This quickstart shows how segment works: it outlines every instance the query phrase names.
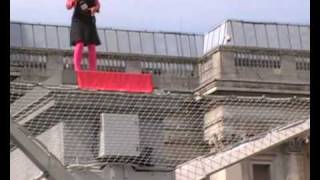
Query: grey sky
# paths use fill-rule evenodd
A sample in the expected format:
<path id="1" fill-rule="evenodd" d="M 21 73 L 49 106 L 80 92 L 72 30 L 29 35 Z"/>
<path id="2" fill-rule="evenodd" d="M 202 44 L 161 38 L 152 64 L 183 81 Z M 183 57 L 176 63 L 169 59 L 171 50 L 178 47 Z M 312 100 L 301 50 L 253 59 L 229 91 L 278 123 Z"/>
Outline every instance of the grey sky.
<path id="1" fill-rule="evenodd" d="M 310 0 L 100 0 L 102 5 L 101 13 L 97 17 L 97 25 L 100 27 L 109 27 L 129 29 L 146 30 L 178 31 L 189 32 L 204 32 L 208 31 L 218 24 L 227 19 L 237 19 L 259 21 L 281 22 L 290 23 L 309 24 L 310 18 Z M 65 9 L 65 0 L 60 0 L 56 1 L 52 0 L 10 0 L 10 19 L 13 21 L 18 21 L 50 24 L 69 25 L 72 12 Z"/>

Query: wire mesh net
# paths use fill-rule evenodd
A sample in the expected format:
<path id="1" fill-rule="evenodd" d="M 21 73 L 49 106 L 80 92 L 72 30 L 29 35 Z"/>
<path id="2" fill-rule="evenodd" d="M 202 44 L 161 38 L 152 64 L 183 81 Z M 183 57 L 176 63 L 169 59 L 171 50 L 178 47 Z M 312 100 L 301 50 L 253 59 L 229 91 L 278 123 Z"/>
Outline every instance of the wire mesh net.
<path id="1" fill-rule="evenodd" d="M 191 95 L 173 94 L 135 94 L 111 92 L 85 91 L 74 88 L 45 86 L 34 84 L 12 82 L 10 94 L 11 108 L 10 112 L 13 120 L 24 127 L 35 137 L 42 137 L 41 140 L 66 165 L 78 164 L 107 163 L 133 164 L 137 166 L 160 167 L 173 169 L 178 165 L 194 158 L 207 154 L 221 151 L 225 148 L 288 123 L 309 119 L 309 98 L 275 98 L 253 97 L 217 96 L 207 96 L 199 99 Z M 15 151 L 16 147 L 11 142 L 11 151 Z"/>

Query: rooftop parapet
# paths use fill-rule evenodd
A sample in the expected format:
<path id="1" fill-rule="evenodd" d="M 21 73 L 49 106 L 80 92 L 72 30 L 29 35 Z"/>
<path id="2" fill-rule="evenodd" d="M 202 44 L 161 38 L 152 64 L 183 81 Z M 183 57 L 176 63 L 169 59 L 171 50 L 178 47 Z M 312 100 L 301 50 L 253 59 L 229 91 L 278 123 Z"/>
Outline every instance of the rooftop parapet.
<path id="1" fill-rule="evenodd" d="M 290 24 L 277 23 L 265 22 L 252 22 L 236 20 L 227 20 L 216 27 L 212 30 L 204 34 L 204 49 L 203 53 L 205 54 L 215 49 L 220 46 L 230 46 L 247 47 L 268 48 L 273 49 L 296 50 L 310 50 L 310 25 Z"/>

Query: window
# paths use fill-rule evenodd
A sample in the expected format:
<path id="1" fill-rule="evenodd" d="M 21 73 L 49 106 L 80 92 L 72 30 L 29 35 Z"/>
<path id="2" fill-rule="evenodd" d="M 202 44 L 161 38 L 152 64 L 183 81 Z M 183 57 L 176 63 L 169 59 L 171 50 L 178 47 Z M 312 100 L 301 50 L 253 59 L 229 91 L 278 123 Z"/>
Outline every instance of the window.
<path id="1" fill-rule="evenodd" d="M 271 180 L 271 177 L 270 164 L 253 164 L 252 167 L 253 176 L 253 180 Z"/>

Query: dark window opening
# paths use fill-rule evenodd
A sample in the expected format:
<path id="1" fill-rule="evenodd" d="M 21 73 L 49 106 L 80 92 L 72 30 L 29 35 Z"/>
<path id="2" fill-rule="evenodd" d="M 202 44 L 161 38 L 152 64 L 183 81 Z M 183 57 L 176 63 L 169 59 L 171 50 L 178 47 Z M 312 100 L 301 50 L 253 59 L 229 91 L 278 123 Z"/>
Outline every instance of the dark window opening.
<path id="1" fill-rule="evenodd" d="M 253 63 L 253 67 L 257 67 L 257 65 L 256 60 L 253 60 L 252 63 Z"/>
<path id="2" fill-rule="evenodd" d="M 268 164 L 253 164 L 253 180 L 271 180 L 271 178 L 270 165 Z"/>
<path id="3" fill-rule="evenodd" d="M 310 63 L 306 62 L 296 62 L 296 70 L 299 70 L 306 71 L 310 70 Z"/>
<path id="4" fill-rule="evenodd" d="M 261 67 L 261 60 L 260 59 L 256 61 L 256 63 L 257 67 Z"/>
<path id="5" fill-rule="evenodd" d="M 249 66 L 249 62 L 248 59 L 244 59 L 244 66 Z"/>
<path id="6" fill-rule="evenodd" d="M 238 58 L 235 58 L 235 66 L 239 66 Z"/>
<path id="7" fill-rule="evenodd" d="M 303 63 L 303 70 L 307 70 L 307 64 L 305 63 Z"/>

